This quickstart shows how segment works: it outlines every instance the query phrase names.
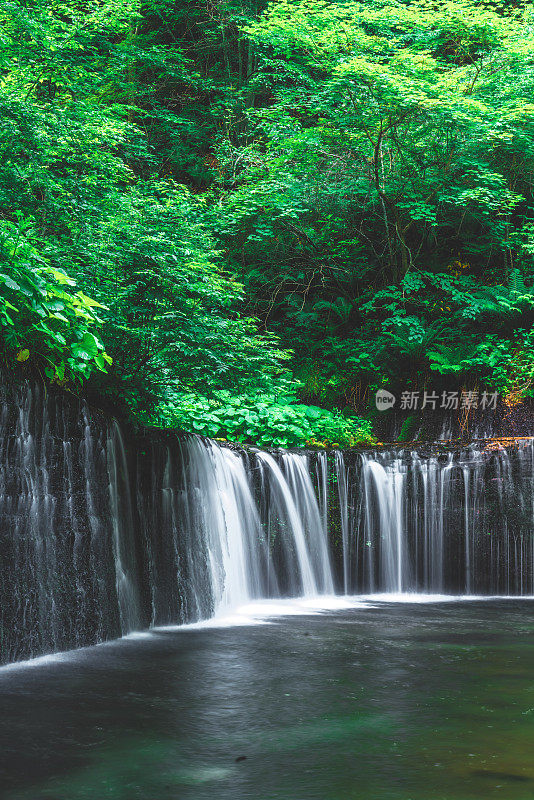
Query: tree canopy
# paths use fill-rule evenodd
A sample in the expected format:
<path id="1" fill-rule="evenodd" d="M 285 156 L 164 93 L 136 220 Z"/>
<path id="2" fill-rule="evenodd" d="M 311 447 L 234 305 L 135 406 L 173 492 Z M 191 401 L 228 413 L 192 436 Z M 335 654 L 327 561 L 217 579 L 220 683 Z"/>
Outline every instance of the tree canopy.
<path id="1" fill-rule="evenodd" d="M 515 401 L 533 393 L 534 343 L 534 16 L 530 4 L 460 0 L 366 0 L 360 3 L 317 0 L 224 0 L 214 5 L 181 0 L 104 0 L 94 3 L 0 0 L 0 320 L 5 363 L 23 374 L 40 373 L 47 381 L 109 397 L 137 420 L 263 445 L 348 444 L 371 441 L 370 399 L 375 389 L 482 387 Z"/>

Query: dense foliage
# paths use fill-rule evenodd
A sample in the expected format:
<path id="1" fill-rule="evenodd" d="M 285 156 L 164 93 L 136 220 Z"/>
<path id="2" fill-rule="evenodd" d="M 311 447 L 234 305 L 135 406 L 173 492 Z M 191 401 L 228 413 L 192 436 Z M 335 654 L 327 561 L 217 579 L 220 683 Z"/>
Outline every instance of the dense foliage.
<path id="1" fill-rule="evenodd" d="M 144 422 L 183 427 L 213 436 L 277 446 L 368 442 L 370 399 L 376 389 L 491 387 L 513 401 L 532 393 L 534 374 L 534 104 L 534 17 L 529 3 L 399 0 L 329 3 L 318 0 L 224 0 L 214 5 L 175 0 L 103 0 L 97 3 L 0 0 L 0 275 L 1 325 L 6 361 L 70 387 L 84 380 L 86 389 L 107 396 Z"/>
<path id="2" fill-rule="evenodd" d="M 96 308 L 105 309 L 103 305 L 93 300 L 81 291 L 73 291 L 77 283 L 63 271 L 46 263 L 30 241 L 30 222 L 19 218 L 17 225 L 3 221 L 0 228 L 0 281 L 2 287 L 0 319 L 4 330 L 4 341 L 19 363 L 27 362 L 32 356 L 43 368 L 48 379 L 64 382 L 81 382 L 97 369 L 105 373 L 112 360 L 93 330 L 102 321 L 95 313 Z"/>

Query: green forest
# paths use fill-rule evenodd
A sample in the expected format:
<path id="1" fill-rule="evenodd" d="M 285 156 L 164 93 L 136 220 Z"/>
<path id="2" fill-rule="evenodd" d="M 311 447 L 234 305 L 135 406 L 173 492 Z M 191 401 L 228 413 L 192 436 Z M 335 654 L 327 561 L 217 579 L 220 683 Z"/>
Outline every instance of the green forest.
<path id="1" fill-rule="evenodd" d="M 373 395 L 380 387 L 393 392 L 460 389 L 496 391 L 510 404 L 532 395 L 534 366 L 534 12 L 523 2 L 403 0 L 332 1 L 184 0 L 1 0 L 0 167 L 0 308 L 2 355 L 6 370 L 91 397 L 137 422 L 263 446 L 352 445 L 373 442 Z"/>

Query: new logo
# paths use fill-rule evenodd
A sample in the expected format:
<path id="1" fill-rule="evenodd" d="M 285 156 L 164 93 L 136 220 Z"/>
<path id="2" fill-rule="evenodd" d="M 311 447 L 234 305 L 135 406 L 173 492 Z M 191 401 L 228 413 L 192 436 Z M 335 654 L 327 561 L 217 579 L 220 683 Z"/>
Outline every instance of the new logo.
<path id="1" fill-rule="evenodd" d="M 392 407 L 395 403 L 396 399 L 394 395 L 384 389 L 379 389 L 376 393 L 375 398 L 375 402 L 376 406 L 379 411 L 384 411 Z"/>

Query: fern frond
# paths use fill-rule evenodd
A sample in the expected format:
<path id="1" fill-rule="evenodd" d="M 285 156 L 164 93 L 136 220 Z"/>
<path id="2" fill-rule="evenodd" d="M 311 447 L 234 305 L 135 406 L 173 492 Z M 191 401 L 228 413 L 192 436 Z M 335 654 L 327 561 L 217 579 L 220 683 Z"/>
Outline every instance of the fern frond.
<path id="1" fill-rule="evenodd" d="M 527 288 L 522 274 L 519 269 L 516 268 L 511 270 L 509 278 L 509 290 L 514 293 L 523 295 L 527 292 Z"/>

